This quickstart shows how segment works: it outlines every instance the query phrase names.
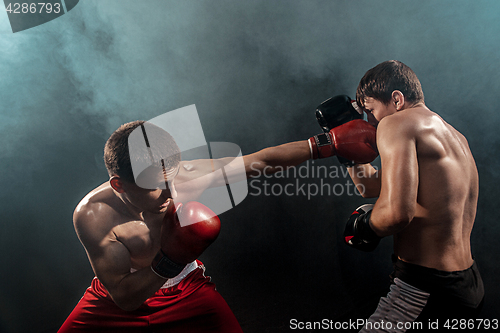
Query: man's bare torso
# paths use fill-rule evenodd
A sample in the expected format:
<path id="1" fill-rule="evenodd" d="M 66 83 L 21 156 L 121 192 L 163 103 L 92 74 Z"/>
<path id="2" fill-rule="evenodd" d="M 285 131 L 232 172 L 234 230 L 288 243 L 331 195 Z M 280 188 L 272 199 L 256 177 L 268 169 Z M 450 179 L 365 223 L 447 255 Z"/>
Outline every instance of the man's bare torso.
<path id="1" fill-rule="evenodd" d="M 417 154 L 419 179 L 416 211 L 415 216 L 410 225 L 394 236 L 396 255 L 408 262 L 448 271 L 453 271 L 466 269 L 472 265 L 470 245 L 470 236 L 475 217 L 478 194 L 478 176 L 476 166 L 465 137 L 448 124 L 440 117 L 426 108 L 417 108 L 410 110 L 403 111 L 393 115 L 400 117 L 401 121 L 413 122 L 417 133 L 415 138 Z"/>
<path id="2" fill-rule="evenodd" d="M 75 225 L 77 232 L 85 247 L 85 239 L 90 238 L 102 239 L 102 242 L 120 242 L 125 246 L 130 254 L 131 268 L 137 270 L 149 266 L 152 260 L 160 248 L 160 230 L 165 213 L 158 214 L 143 212 L 140 218 L 131 214 L 124 202 L 118 197 L 108 182 L 105 182 L 84 197 L 75 210 L 75 214 L 91 214 L 95 216 L 88 223 Z M 196 161 L 191 162 L 181 162 L 180 170 L 175 180 L 177 196 L 173 202 L 187 202 L 196 199 L 208 186 L 211 180 L 207 177 L 212 169 L 208 169 Z"/>
<path id="3" fill-rule="evenodd" d="M 84 239 L 89 236 L 102 238 L 102 242 L 120 242 L 126 247 L 130 254 L 131 262 L 131 268 L 135 269 L 139 269 L 150 264 L 153 258 L 160 248 L 160 242 L 159 237 L 162 219 L 164 214 L 152 214 L 144 213 L 141 220 L 130 215 L 125 204 L 116 196 L 108 181 L 92 191 L 80 202 L 75 211 L 75 214 L 91 214 L 95 216 L 94 223 L 90 224 L 78 225 L 77 234 Z"/>

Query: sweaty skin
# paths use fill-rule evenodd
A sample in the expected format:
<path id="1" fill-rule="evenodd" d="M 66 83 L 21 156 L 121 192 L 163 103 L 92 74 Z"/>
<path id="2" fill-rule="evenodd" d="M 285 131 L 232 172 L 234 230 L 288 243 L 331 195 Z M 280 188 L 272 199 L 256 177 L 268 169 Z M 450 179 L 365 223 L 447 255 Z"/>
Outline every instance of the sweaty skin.
<path id="1" fill-rule="evenodd" d="M 369 164 L 355 166 L 350 169 L 351 177 L 360 190 L 365 189 L 364 197 L 378 197 L 372 213 L 370 223 L 373 230 L 380 236 L 394 235 L 394 252 L 403 261 L 445 271 L 454 271 L 468 269 L 473 263 L 470 245 L 470 236 L 475 217 L 478 197 L 478 174 L 474 160 L 465 137 L 422 103 L 410 105 L 404 102 L 404 97 L 400 96 L 400 105 L 392 103 L 385 105 L 372 98 L 367 98 L 365 105 L 369 118 L 377 126 L 377 142 L 382 165 L 378 172 Z"/>
<path id="2" fill-rule="evenodd" d="M 163 223 L 169 223 L 174 209 L 174 202 L 186 202 L 197 199 L 206 188 L 226 185 L 219 177 L 215 177 L 213 171 L 225 166 L 228 182 L 243 180 L 262 170 L 271 173 L 286 167 L 300 164 L 310 158 L 309 141 L 299 141 L 264 149 L 256 153 L 244 156 L 238 163 L 243 163 L 245 170 L 244 174 L 232 167 L 233 158 L 214 160 L 198 160 L 179 163 L 179 170 L 174 179 L 166 179 L 168 186 L 163 190 L 159 188 L 152 190 L 140 188 L 135 184 L 120 180 L 118 176 L 112 176 L 110 180 L 88 193 L 76 207 L 73 218 L 75 230 L 86 251 L 95 274 L 106 288 L 117 305 L 125 310 L 135 310 L 167 281 L 153 273 L 150 266 L 153 259 L 160 248 L 161 228 Z M 164 183 L 165 179 L 160 175 L 158 181 Z"/>

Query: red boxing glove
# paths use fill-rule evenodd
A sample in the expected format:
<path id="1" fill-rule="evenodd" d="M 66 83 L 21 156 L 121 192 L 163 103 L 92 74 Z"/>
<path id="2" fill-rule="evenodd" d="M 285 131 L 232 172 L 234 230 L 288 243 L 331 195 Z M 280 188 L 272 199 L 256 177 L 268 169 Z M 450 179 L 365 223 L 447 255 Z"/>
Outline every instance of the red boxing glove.
<path id="1" fill-rule="evenodd" d="M 164 218 L 161 230 L 161 249 L 152 262 L 152 269 L 158 275 L 164 278 L 171 278 L 179 274 L 187 264 L 195 260 L 204 252 L 207 247 L 213 243 L 219 234 L 220 230 L 220 221 L 216 214 L 207 207 L 200 203 L 192 201 L 185 204 L 178 204 L 174 209 L 173 205 L 168 210 Z"/>
<path id="2" fill-rule="evenodd" d="M 372 162 L 378 155 L 376 144 L 376 128 L 365 121 L 361 119 L 355 119 L 332 129 L 327 133 L 319 134 L 309 139 L 311 154 L 313 159 L 324 158 L 334 156 L 339 156 L 355 163 L 362 164 Z"/>

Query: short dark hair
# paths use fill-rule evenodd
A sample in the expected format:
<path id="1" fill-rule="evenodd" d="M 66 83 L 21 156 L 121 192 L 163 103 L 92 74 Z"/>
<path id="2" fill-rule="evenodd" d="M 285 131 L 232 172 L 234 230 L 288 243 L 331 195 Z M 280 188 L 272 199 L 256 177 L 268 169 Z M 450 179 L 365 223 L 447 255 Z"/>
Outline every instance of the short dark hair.
<path id="1" fill-rule="evenodd" d="M 104 160 L 109 176 L 117 175 L 124 180 L 133 183 L 135 182 L 132 166 L 128 140 L 131 133 L 140 126 L 145 133 L 144 125 L 146 124 L 148 129 L 147 133 L 149 138 L 155 136 L 155 145 L 151 147 L 150 152 L 146 147 L 137 151 L 135 147 L 132 158 L 136 161 L 144 161 L 151 164 L 151 153 L 154 156 L 169 156 L 163 166 L 167 169 L 177 167 L 180 161 L 180 150 L 172 136 L 164 130 L 156 126 L 144 121 L 134 121 L 122 125 L 110 136 L 105 145 L 104 152 Z"/>
<path id="2" fill-rule="evenodd" d="M 402 92 L 406 100 L 412 103 L 424 102 L 424 96 L 419 79 L 410 67 L 399 61 L 395 60 L 390 60 L 379 64 L 366 72 L 357 87 L 356 98 L 357 104 L 364 108 L 364 102 L 365 98 L 370 97 L 380 101 L 385 104 L 389 103 L 392 97 L 392 92 L 398 90 Z"/>

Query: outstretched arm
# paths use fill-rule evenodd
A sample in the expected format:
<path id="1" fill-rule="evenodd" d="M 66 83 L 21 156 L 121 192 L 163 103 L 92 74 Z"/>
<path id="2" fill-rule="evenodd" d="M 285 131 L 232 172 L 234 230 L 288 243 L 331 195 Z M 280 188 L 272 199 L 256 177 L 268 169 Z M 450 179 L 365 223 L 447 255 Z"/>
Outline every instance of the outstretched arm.
<path id="1" fill-rule="evenodd" d="M 259 176 L 263 174 L 271 174 L 302 163 L 311 158 L 325 158 L 333 156 L 338 156 L 357 163 L 366 163 L 374 160 L 378 154 L 375 142 L 376 129 L 364 120 L 356 119 L 331 129 L 329 133 L 323 133 L 313 136 L 308 140 L 298 141 L 264 149 L 255 153 L 236 158 L 227 158 L 215 160 L 196 161 L 197 167 L 192 163 L 193 171 L 198 170 L 200 176 L 207 175 L 220 168 L 224 174 L 224 181 L 216 180 L 209 182 L 211 186 L 221 186 L 225 184 L 243 180 L 249 177 Z M 191 176 L 196 176 L 196 172 L 191 172 Z"/>
<path id="2" fill-rule="evenodd" d="M 277 146 L 266 148 L 254 153 L 238 157 L 229 157 L 217 159 L 209 159 L 189 161 L 184 163 L 179 174 L 176 178 L 176 185 L 183 184 L 184 187 L 190 186 L 194 189 L 202 190 L 211 187 L 216 187 L 245 180 L 251 177 L 257 177 L 263 174 L 272 174 L 300 164 L 310 159 L 311 155 L 309 144 L 307 140 L 288 143 Z M 224 173 L 224 177 L 220 177 L 221 169 Z"/>
<path id="3" fill-rule="evenodd" d="M 243 156 L 246 175 L 248 178 L 262 175 L 263 173 L 270 174 L 301 164 L 311 158 L 311 154 L 309 144 L 307 140 L 288 143 L 274 147 L 266 148 L 255 153 Z"/>

